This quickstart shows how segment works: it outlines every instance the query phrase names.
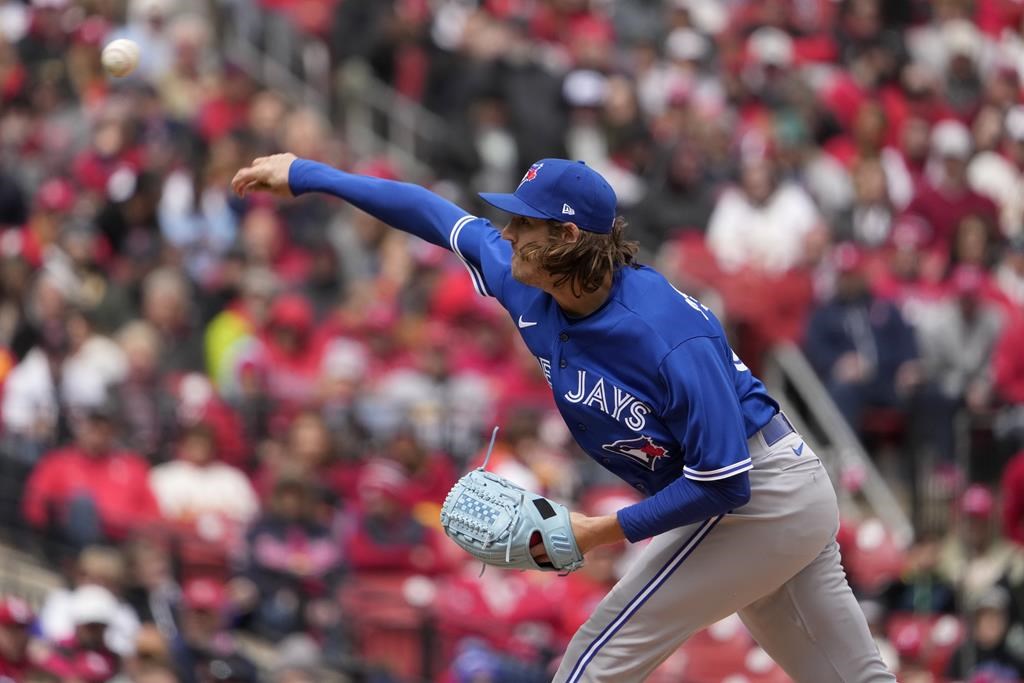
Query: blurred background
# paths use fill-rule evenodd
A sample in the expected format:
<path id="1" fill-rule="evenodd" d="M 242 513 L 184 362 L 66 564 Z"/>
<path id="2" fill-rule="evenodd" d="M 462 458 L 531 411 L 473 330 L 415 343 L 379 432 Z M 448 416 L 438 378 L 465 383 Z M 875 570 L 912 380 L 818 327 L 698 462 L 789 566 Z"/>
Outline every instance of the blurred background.
<path id="1" fill-rule="evenodd" d="M 764 380 L 829 469 L 841 499 L 843 563 L 887 662 L 907 683 L 1024 681 L 1024 3 L 1005 0 L 0 0 L 0 680 L 147 683 L 366 681 L 377 683 L 527 683 L 548 681 L 565 644 L 639 548 L 603 547 L 571 577 L 490 570 L 483 575 L 438 529 L 439 502 L 460 473 L 479 463 L 491 426 L 502 425 L 492 469 L 590 514 L 608 514 L 636 499 L 574 447 L 552 404 L 541 370 L 494 301 L 477 298 L 458 260 L 327 197 L 233 197 L 227 181 L 255 156 L 284 150 L 360 173 L 421 183 L 484 216 L 475 191 L 510 191 L 532 161 L 549 155 L 583 159 L 610 179 L 646 261 L 715 310 L 744 361 Z M 651 680 L 678 683 L 782 683 L 788 680 L 732 617 L 693 637 Z M 124 36 L 142 45 L 142 63 L 131 77 L 110 80 L 99 65 L 102 45 Z"/>

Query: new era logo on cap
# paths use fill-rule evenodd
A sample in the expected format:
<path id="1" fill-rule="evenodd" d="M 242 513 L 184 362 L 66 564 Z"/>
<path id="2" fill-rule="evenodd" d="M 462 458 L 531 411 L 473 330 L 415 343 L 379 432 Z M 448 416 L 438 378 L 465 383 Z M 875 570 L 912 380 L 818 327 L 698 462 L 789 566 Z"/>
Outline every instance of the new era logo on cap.
<path id="1" fill-rule="evenodd" d="M 583 230 L 603 234 L 610 233 L 615 222 L 617 198 L 613 189 L 601 175 L 583 163 L 564 159 L 543 159 L 530 166 L 515 192 L 511 194 L 491 193 L 481 193 L 480 198 L 492 205 L 511 214 L 537 219 L 563 221 L 568 217 Z"/>

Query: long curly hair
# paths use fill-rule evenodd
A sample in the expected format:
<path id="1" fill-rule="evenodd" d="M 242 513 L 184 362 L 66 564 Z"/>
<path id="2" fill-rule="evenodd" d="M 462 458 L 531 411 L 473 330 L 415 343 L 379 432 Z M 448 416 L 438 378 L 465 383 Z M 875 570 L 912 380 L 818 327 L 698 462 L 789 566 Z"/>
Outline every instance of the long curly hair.
<path id="1" fill-rule="evenodd" d="M 605 282 L 607 275 L 624 266 L 636 266 L 635 259 L 639 246 L 638 242 L 625 239 L 626 221 L 620 216 L 615 219 L 611 233 L 602 234 L 581 230 L 579 239 L 574 242 L 566 241 L 566 222 L 548 221 L 550 230 L 547 242 L 530 245 L 523 249 L 521 257 L 537 263 L 554 278 L 554 285 L 560 287 L 569 282 L 575 296 L 594 292 Z"/>

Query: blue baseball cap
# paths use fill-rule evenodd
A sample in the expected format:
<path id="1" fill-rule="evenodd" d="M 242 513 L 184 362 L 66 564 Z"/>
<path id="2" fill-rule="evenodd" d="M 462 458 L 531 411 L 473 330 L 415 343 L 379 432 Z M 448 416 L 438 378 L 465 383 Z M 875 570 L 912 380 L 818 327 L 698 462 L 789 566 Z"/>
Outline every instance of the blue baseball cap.
<path id="1" fill-rule="evenodd" d="M 614 190 L 602 176 L 583 162 L 563 159 L 543 159 L 531 165 L 514 193 L 479 193 L 482 199 L 497 208 L 512 214 L 533 218 L 572 222 L 586 231 L 603 234 L 610 233 L 615 220 L 617 200 Z"/>

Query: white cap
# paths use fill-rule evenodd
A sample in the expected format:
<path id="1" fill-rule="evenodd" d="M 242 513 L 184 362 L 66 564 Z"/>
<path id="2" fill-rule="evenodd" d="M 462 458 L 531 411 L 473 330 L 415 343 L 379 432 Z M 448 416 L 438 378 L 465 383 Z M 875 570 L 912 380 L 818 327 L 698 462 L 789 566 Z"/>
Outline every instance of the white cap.
<path id="1" fill-rule="evenodd" d="M 945 120 L 938 123 L 933 127 L 931 135 L 931 148 L 934 153 L 942 157 L 952 157 L 964 159 L 970 156 L 973 146 L 971 135 L 966 126 L 958 121 L 952 120 Z"/>
<path id="2" fill-rule="evenodd" d="M 679 28 L 672 31 L 665 40 L 665 53 L 672 60 L 691 61 L 700 60 L 707 55 L 709 48 L 708 40 L 703 35 L 689 28 Z"/>
<path id="3" fill-rule="evenodd" d="M 1006 114 L 1004 123 L 1007 135 L 1015 141 L 1020 141 L 1024 140 L 1024 106 L 1019 105 L 1009 108 Z"/>
<path id="4" fill-rule="evenodd" d="M 963 19 L 953 19 L 945 22 L 941 28 L 942 39 L 951 56 L 960 55 L 967 56 L 973 60 L 977 57 L 982 45 L 982 39 L 976 26 L 970 21 Z"/>
<path id="5" fill-rule="evenodd" d="M 325 375 L 331 378 L 352 381 L 358 380 L 364 377 L 369 359 L 365 347 L 358 342 L 345 339 L 336 339 L 329 344 L 325 351 L 322 362 L 322 370 Z"/>
<path id="6" fill-rule="evenodd" d="M 674 8 L 687 11 L 692 22 L 699 31 L 708 35 L 717 35 L 727 27 L 729 20 L 729 13 L 721 0 L 673 0 L 671 4 Z"/>
<path id="7" fill-rule="evenodd" d="M 71 597 L 70 612 L 72 620 L 76 625 L 93 624 L 93 623 L 110 624 L 114 618 L 118 609 L 118 602 L 110 591 L 98 585 L 84 585 L 76 589 Z"/>
<path id="8" fill-rule="evenodd" d="M 133 16 L 144 17 L 156 16 L 165 17 L 170 13 L 171 7 L 169 0 L 133 0 L 131 7 L 131 13 Z"/>
<path id="9" fill-rule="evenodd" d="M 768 26 L 756 29 L 749 37 L 747 41 L 747 50 L 752 59 L 762 64 L 769 64 L 779 66 L 788 66 L 793 62 L 794 56 L 793 39 L 783 30 Z"/>
<path id="10" fill-rule="evenodd" d="M 568 74 L 563 84 L 563 96 L 570 105 L 576 107 L 599 107 L 604 104 L 607 94 L 607 78 L 602 74 L 593 70 L 575 70 Z"/>

